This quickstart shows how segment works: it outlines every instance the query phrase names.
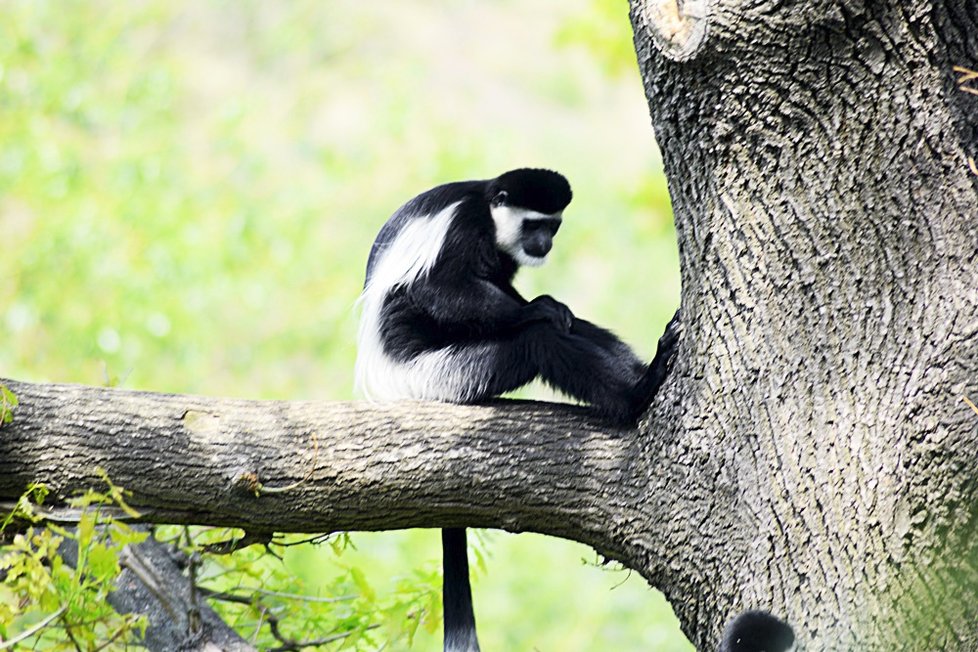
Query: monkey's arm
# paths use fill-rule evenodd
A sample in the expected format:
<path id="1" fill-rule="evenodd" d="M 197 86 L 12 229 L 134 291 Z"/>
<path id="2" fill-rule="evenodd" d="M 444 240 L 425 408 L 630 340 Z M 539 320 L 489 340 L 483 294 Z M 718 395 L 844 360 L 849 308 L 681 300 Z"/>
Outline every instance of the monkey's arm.
<path id="1" fill-rule="evenodd" d="M 463 331 L 470 336 L 496 337 L 501 334 L 514 333 L 530 324 L 549 323 L 565 333 L 569 328 L 573 316 L 564 305 L 545 295 L 528 302 L 511 288 L 507 291 L 487 280 L 475 278 L 460 283 L 433 277 L 412 286 L 409 291 L 409 297 L 415 308 L 421 310 L 447 331 Z"/>

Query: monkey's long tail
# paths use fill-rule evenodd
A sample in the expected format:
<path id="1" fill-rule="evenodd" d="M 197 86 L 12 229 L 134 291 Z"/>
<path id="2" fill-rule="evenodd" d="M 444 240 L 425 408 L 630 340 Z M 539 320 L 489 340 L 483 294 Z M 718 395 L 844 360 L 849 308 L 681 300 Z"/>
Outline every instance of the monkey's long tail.
<path id="1" fill-rule="evenodd" d="M 443 563 L 443 597 L 444 652 L 479 652 L 469 577 L 465 528 L 442 529 Z"/>

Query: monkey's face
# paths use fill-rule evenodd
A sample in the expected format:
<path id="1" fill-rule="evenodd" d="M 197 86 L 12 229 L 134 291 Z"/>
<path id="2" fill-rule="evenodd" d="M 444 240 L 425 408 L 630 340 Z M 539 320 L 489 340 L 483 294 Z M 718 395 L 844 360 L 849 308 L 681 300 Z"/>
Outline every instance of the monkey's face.
<path id="1" fill-rule="evenodd" d="M 520 207 L 510 206 L 504 202 L 493 202 L 491 213 L 496 229 L 496 242 L 500 250 L 510 255 L 519 265 L 538 266 L 543 264 L 552 247 L 553 239 L 562 223 L 561 212 L 546 214 Z"/>

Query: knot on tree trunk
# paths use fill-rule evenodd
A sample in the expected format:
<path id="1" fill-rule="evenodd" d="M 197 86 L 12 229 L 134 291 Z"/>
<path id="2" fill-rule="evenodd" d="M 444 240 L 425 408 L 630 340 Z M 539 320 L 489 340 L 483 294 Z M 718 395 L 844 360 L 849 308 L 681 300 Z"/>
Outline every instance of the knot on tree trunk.
<path id="1" fill-rule="evenodd" d="M 657 47 L 667 58 L 677 61 L 686 61 L 697 55 L 706 39 L 708 22 L 708 0 L 647 0 L 633 4 L 633 23 L 646 25 Z"/>

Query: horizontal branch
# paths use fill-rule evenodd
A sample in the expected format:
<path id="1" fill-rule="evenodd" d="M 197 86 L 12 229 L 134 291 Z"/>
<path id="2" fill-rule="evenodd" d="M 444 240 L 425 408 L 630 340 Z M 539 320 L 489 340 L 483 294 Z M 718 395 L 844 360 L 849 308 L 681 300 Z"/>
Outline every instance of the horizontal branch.
<path id="1" fill-rule="evenodd" d="M 132 493 L 130 502 L 148 522 L 234 526 L 254 532 L 317 532 L 435 527 L 475 526 L 547 533 L 590 543 L 604 553 L 618 557 L 609 529 L 616 524 L 648 521 L 631 513 L 647 488 L 637 449 L 640 437 L 609 428 L 576 406 L 508 401 L 482 406 L 459 406 L 418 401 L 375 405 L 364 403 L 258 401 L 165 394 L 58 384 L 35 384 L 1 379 L 20 399 L 12 422 L 0 428 L 0 500 L 15 500 L 30 482 L 44 483 L 51 491 L 48 501 L 54 508 L 88 488 L 105 488 L 98 470 Z"/>

